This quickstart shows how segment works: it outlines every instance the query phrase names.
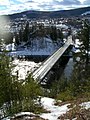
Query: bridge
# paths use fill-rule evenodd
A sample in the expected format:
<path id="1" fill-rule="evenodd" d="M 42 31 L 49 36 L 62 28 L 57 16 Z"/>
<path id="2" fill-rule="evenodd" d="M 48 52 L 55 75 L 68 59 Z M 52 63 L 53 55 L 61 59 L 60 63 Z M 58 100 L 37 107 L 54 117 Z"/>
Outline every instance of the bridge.
<path id="1" fill-rule="evenodd" d="M 72 36 L 70 35 L 64 45 L 61 47 L 55 52 L 45 61 L 41 64 L 41 65 L 37 70 L 33 72 L 32 76 L 36 81 L 36 79 L 41 81 L 46 75 L 54 65 L 60 58 L 72 43 Z"/>

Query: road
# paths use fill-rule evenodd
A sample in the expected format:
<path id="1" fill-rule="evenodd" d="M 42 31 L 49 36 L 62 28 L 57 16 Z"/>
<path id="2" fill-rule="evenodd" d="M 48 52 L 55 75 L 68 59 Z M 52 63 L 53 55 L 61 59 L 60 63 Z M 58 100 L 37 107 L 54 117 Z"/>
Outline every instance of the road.
<path id="1" fill-rule="evenodd" d="M 34 79 L 42 80 L 49 71 L 58 60 L 63 54 L 66 50 L 72 43 L 72 36 L 69 36 L 67 40 L 63 46 L 61 47 L 53 54 L 44 62 L 41 64 L 41 65 L 32 75 Z"/>

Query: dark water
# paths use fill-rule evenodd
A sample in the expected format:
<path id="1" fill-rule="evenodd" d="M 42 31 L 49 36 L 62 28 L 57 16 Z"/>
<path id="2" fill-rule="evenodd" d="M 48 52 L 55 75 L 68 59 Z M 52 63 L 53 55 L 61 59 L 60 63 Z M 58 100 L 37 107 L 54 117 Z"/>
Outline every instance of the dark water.
<path id="1" fill-rule="evenodd" d="M 48 55 L 25 55 L 24 57 L 22 56 L 18 56 L 18 59 L 24 59 L 29 61 L 33 61 L 37 63 L 42 62 L 50 56 Z"/>
<path id="2" fill-rule="evenodd" d="M 73 70 L 73 64 L 74 66 L 73 58 L 72 58 L 66 57 L 68 58 L 64 58 L 60 61 L 58 61 L 60 62 L 56 64 L 49 72 L 41 82 L 41 84 L 45 86 L 49 86 L 56 81 L 60 80 L 63 76 L 69 80 Z"/>

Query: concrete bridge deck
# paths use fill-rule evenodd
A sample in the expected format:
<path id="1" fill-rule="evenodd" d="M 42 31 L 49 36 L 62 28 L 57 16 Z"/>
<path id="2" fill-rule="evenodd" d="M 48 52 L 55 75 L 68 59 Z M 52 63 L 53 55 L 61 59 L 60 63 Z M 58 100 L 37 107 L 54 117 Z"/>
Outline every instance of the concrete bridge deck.
<path id="1" fill-rule="evenodd" d="M 72 44 L 72 36 L 69 36 L 67 40 L 63 46 L 61 47 L 53 54 L 44 62 L 43 62 L 39 68 L 35 71 L 34 72 L 32 75 L 34 79 L 42 80 L 45 76 L 50 70 L 54 65 L 60 58 L 71 44 Z"/>

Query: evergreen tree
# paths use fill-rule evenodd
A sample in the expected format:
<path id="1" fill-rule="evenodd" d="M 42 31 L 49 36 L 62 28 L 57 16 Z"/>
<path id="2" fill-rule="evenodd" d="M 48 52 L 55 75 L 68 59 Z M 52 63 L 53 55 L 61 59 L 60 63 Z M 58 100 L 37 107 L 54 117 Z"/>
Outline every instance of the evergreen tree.
<path id="1" fill-rule="evenodd" d="M 56 41 L 57 39 L 57 30 L 56 26 L 51 26 L 51 29 L 50 36 L 53 41 Z"/>
<path id="2" fill-rule="evenodd" d="M 21 29 L 19 32 L 19 37 L 21 43 L 23 40 L 23 31 Z"/>
<path id="3" fill-rule="evenodd" d="M 80 55 L 79 53 L 80 60 L 78 65 L 81 66 L 81 70 L 83 77 L 87 77 L 85 76 L 89 77 L 90 72 L 89 74 L 90 71 L 89 70 L 90 67 L 89 60 L 90 55 L 89 57 L 90 45 L 90 25 L 88 21 L 86 19 L 83 23 L 83 27 L 81 31 L 80 30 L 79 39 L 81 43 L 80 48 Z"/>
<path id="4" fill-rule="evenodd" d="M 75 54 L 76 62 L 74 66 L 74 68 L 71 80 L 70 81 L 70 85 L 69 83 L 70 87 L 69 85 L 70 91 L 71 91 L 73 96 L 77 96 L 81 95 L 85 93 L 85 94 L 90 93 L 90 85 L 89 87 L 90 81 L 90 66 L 89 59 L 89 55 L 90 43 L 89 45 L 90 41 L 90 27 L 88 21 L 84 21 L 83 27 L 81 31 L 80 30 L 79 39 L 81 43 L 80 46 L 80 52 L 77 54 Z"/>
<path id="5" fill-rule="evenodd" d="M 50 94 L 49 92 L 50 97 L 52 97 L 57 98 L 60 93 L 65 91 L 68 85 L 67 83 L 67 79 L 64 77 L 60 78 L 60 79 L 53 82 L 50 88 Z"/>
<path id="6" fill-rule="evenodd" d="M 23 107 L 24 111 L 27 111 L 36 112 L 38 106 L 40 106 L 40 98 L 42 97 L 40 97 L 42 94 L 42 90 L 40 86 L 40 84 L 39 86 L 35 80 L 34 82 L 34 80 L 31 76 L 30 74 L 27 78 L 25 83 L 23 87 L 24 87 L 24 92 L 23 90 L 24 96 L 24 102 Z"/>
<path id="7" fill-rule="evenodd" d="M 11 70 L 9 62 L 9 57 L 5 55 L 7 54 L 3 53 L 1 54 L 0 55 L 0 108 L 4 103 L 8 103 L 6 104 L 7 110 L 10 105 L 11 95 L 11 93 L 10 95 L 11 91 Z"/>
<path id="8" fill-rule="evenodd" d="M 22 97 L 22 88 L 21 90 L 22 86 L 20 82 L 19 84 L 17 77 L 12 76 L 12 70 L 13 66 L 12 66 L 10 57 L 8 56 L 6 52 L 3 51 L 0 55 L 0 109 L 1 107 L 3 108 L 5 112 L 5 116 L 15 113 L 18 113 L 16 112 L 20 111 L 21 107 L 20 108 Z M 5 105 L 5 106 L 2 105 L 6 104 Z"/>
<path id="9" fill-rule="evenodd" d="M 29 39 L 29 22 L 27 21 L 24 31 L 23 36 L 23 41 L 27 42 Z"/>
<path id="10" fill-rule="evenodd" d="M 58 38 L 62 40 L 63 40 L 63 36 L 64 37 L 62 32 L 62 28 L 61 31 L 59 28 L 58 30 Z"/>
<path id="11" fill-rule="evenodd" d="M 16 32 L 15 35 L 15 44 L 18 45 L 20 44 L 20 41 L 19 36 Z"/>

